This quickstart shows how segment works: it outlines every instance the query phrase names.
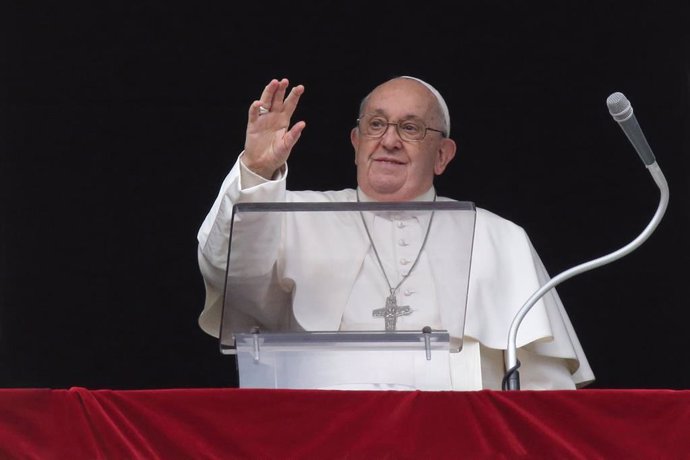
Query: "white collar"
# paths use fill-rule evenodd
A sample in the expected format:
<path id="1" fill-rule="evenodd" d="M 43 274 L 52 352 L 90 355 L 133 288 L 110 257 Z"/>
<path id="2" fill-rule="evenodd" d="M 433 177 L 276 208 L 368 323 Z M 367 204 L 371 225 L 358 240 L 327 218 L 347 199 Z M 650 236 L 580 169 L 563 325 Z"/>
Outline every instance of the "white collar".
<path id="1" fill-rule="evenodd" d="M 434 201 L 434 198 L 436 195 L 435 189 L 432 185 L 426 192 L 409 201 Z M 358 196 L 361 202 L 373 202 L 377 201 L 368 196 L 362 191 L 360 187 L 357 187 Z"/>

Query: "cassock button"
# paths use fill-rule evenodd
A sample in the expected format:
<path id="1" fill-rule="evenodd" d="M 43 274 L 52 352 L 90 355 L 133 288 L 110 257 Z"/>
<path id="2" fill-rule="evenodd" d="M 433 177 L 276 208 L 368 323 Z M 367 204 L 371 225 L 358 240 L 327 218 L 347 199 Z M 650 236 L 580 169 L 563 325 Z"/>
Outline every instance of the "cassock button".
<path id="1" fill-rule="evenodd" d="M 400 260 L 400 264 L 402 265 L 406 265 L 410 263 L 410 260 L 406 258 L 401 258 Z"/>
<path id="2" fill-rule="evenodd" d="M 408 246 L 409 244 L 406 240 L 402 239 L 398 240 L 398 245 L 401 246 Z"/>
<path id="3" fill-rule="evenodd" d="M 397 225 L 398 228 L 404 228 L 405 226 L 405 222 L 401 221 L 398 221 L 396 225 Z"/>
<path id="4" fill-rule="evenodd" d="M 415 291 L 411 289 L 407 288 L 409 289 L 405 289 L 404 294 L 406 296 L 410 296 L 415 293 Z"/>

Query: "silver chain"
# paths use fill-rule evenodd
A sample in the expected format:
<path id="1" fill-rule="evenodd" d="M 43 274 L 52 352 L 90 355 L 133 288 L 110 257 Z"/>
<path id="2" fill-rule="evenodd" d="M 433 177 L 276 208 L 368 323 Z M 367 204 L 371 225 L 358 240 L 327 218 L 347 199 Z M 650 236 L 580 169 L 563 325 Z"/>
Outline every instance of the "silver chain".
<path id="1" fill-rule="evenodd" d="M 377 261 L 392 295 L 394 295 L 398 289 L 412 272 L 416 266 L 426 245 L 434 215 L 433 210 L 430 217 L 422 244 L 414 262 L 406 274 L 404 274 L 398 284 L 393 288 L 389 280 L 369 230 L 362 212 L 360 210 L 360 216 L 369 240 L 377 260 Z M 358 189 L 356 192 L 358 202 L 360 202 Z M 434 203 L 436 200 L 436 194 L 434 191 Z"/>

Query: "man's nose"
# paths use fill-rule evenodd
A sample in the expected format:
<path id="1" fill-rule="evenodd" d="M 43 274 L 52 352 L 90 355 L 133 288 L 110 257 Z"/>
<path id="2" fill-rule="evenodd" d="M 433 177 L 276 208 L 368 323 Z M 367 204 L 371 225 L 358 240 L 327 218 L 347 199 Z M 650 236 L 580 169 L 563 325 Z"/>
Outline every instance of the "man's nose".
<path id="1" fill-rule="evenodd" d="M 399 134 L 398 129 L 398 125 L 395 123 L 389 123 L 381 139 L 381 143 L 385 146 L 390 148 L 399 146 L 402 142 L 402 139 Z"/>

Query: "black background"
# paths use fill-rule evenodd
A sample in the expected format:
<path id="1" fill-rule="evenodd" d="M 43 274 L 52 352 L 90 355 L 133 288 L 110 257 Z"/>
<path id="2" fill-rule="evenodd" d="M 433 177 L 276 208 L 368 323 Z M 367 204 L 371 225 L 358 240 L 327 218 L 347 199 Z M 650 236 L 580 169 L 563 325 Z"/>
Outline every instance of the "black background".
<path id="1" fill-rule="evenodd" d="M 593 388 L 690 388 L 687 352 L 690 342 L 687 315 L 689 200 L 689 10 L 674 3 L 636 6 L 628 2 L 554 2 L 362 3 L 321 1 L 312 5 L 226 2 L 189 2 L 184 5 L 161 1 L 76 4 L 46 1 L 3 7 L 0 64 L 0 245 L 0 387 L 172 388 L 234 385 L 234 364 L 196 324 L 205 297 L 196 259 L 196 233 L 224 177 L 243 147 L 247 108 L 271 78 L 286 77 L 307 87 L 295 117 L 308 125 L 290 160 L 290 189 L 335 189 L 354 186 L 353 153 L 348 139 L 360 99 L 375 85 L 398 74 L 414 75 L 435 84 L 449 103 L 458 156 L 437 183 L 440 194 L 474 202 L 525 227 L 551 275 L 624 246 L 648 224 L 658 204 L 659 190 L 605 106 L 606 96 L 617 90 L 627 95 L 672 190 L 669 208 L 657 230 L 643 246 L 621 260 L 566 281 L 558 289 L 598 379 Z"/>

